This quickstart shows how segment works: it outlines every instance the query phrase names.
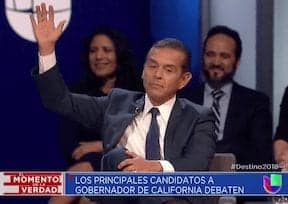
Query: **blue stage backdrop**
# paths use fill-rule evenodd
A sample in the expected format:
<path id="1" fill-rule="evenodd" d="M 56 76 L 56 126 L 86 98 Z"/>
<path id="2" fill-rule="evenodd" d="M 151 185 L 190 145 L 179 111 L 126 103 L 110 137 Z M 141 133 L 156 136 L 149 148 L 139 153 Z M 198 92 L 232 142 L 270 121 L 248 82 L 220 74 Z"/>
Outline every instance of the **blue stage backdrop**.
<path id="1" fill-rule="evenodd" d="M 191 81 L 191 85 L 199 83 L 199 60 L 200 54 L 201 38 L 200 25 L 201 27 L 200 8 L 200 1 L 182 0 L 159 0 L 155 1 L 151 0 L 150 3 L 150 14 L 151 16 L 150 21 L 151 37 L 153 41 L 158 40 L 165 37 L 171 37 L 176 38 L 184 42 L 187 47 L 189 48 L 192 53 L 191 69 L 193 76 L 193 80 Z"/>
<path id="2" fill-rule="evenodd" d="M 31 69 L 37 64 L 37 48 L 35 43 L 27 39 L 26 29 L 29 30 L 29 14 L 32 10 L 32 6 L 41 2 L 51 2 L 58 5 L 63 3 L 68 5 L 61 10 L 70 12 L 71 16 L 66 28 L 57 46 L 57 59 L 60 64 L 64 78 L 70 84 L 81 77 L 81 65 L 80 60 L 82 45 L 85 38 L 99 25 L 110 25 L 122 31 L 129 38 L 140 64 L 139 69 L 141 69 L 147 51 L 153 41 L 165 37 L 175 37 L 183 40 L 192 51 L 193 55 L 193 65 L 194 81 L 197 81 L 199 73 L 198 69 L 199 61 L 199 45 L 200 39 L 199 26 L 199 0 L 168 0 L 153 0 L 149 1 L 121 0 L 33 0 L 1 0 L 0 5 L 0 41 L 1 71 L 0 88 L 1 98 L 0 102 L 1 112 L 1 119 L 0 132 L 2 140 L 0 151 L 0 171 L 9 170 L 63 170 L 63 161 L 58 145 L 58 140 L 56 132 L 57 116 L 43 108 L 34 83 L 30 74 Z"/>

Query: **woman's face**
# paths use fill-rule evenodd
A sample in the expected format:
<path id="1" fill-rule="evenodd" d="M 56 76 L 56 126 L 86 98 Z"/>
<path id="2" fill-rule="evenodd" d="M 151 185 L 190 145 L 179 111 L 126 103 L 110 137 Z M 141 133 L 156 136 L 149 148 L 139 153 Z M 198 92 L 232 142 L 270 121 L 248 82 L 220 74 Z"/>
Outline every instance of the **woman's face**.
<path id="1" fill-rule="evenodd" d="M 89 64 L 92 71 L 97 77 L 104 78 L 109 78 L 114 76 L 116 70 L 117 64 L 117 59 L 115 47 L 111 39 L 107 36 L 103 34 L 99 34 L 94 36 L 90 44 L 89 53 Z"/>

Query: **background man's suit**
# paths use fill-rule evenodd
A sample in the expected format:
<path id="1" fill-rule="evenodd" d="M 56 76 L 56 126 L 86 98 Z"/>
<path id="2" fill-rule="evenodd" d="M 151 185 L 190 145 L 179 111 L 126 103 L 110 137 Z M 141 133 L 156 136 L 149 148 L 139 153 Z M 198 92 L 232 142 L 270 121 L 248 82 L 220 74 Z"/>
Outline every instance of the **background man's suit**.
<path id="1" fill-rule="evenodd" d="M 232 90 L 224 129 L 223 140 L 217 142 L 216 147 L 216 152 L 231 152 L 236 155 L 237 163 L 244 164 L 254 163 L 255 164 L 271 163 L 272 159 L 272 118 L 270 110 L 270 105 L 269 98 L 264 94 L 242 86 L 234 82 Z M 185 95 L 191 101 L 199 104 L 203 104 L 204 98 L 204 83 L 199 86 L 193 87 L 186 91 Z"/>
<path id="2" fill-rule="evenodd" d="M 44 106 L 58 113 L 80 122 L 89 127 L 97 128 L 101 129 L 103 138 L 104 148 L 106 152 L 116 147 L 124 131 L 138 113 L 142 111 L 144 103 L 144 94 L 139 92 L 135 92 L 119 89 L 115 89 L 106 97 L 97 98 L 75 94 L 71 94 L 68 90 L 58 71 L 57 66 L 38 76 L 38 70 L 35 71 L 35 77 Z M 177 171 L 207 170 L 209 163 L 213 156 L 215 151 L 214 116 L 210 110 L 198 105 L 192 103 L 185 99 L 177 99 L 171 113 L 165 134 L 164 147 L 164 159 L 169 161 L 174 167 L 176 172 Z"/>

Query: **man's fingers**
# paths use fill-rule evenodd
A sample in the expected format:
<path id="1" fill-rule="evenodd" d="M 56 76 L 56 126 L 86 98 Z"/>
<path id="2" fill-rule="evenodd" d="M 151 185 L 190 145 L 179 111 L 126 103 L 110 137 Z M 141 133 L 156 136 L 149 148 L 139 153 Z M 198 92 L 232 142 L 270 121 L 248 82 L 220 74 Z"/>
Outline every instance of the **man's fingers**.
<path id="1" fill-rule="evenodd" d="M 76 159 L 77 155 L 77 151 L 75 149 L 72 154 L 72 158 L 75 159 Z"/>
<path id="2" fill-rule="evenodd" d="M 130 159 L 127 159 L 123 161 L 118 165 L 118 169 L 121 169 L 121 171 L 131 171 L 129 172 L 133 171 L 135 172 L 137 170 L 133 163 L 134 162 Z"/>
<path id="3" fill-rule="evenodd" d="M 36 22 L 34 17 L 32 13 L 30 16 L 31 24 L 32 22 L 33 32 L 36 28 Z"/>
<path id="4" fill-rule="evenodd" d="M 46 19 L 47 16 L 46 4 L 45 3 L 41 3 L 41 16 L 43 19 L 44 15 Z"/>
<path id="5" fill-rule="evenodd" d="M 123 170 L 126 166 L 133 164 L 133 160 L 131 159 L 125 159 L 125 160 L 119 163 L 118 168 L 119 169 Z"/>
<path id="6" fill-rule="evenodd" d="M 126 167 L 122 169 L 122 171 L 126 171 L 135 172 L 138 170 L 132 165 L 128 165 L 130 166 L 126 166 Z"/>
<path id="7" fill-rule="evenodd" d="M 127 151 L 126 150 L 126 154 L 128 157 L 135 158 L 138 156 L 138 155 L 133 152 Z"/>
<path id="8" fill-rule="evenodd" d="M 49 5 L 49 9 L 48 14 L 49 21 L 55 22 L 54 21 L 54 10 L 53 6 Z"/>
<path id="9" fill-rule="evenodd" d="M 47 12 L 46 5 L 47 4 L 43 3 L 39 6 L 36 6 L 36 13 L 38 24 L 41 22 L 47 21 Z"/>
<path id="10" fill-rule="evenodd" d="M 83 154 L 83 149 L 81 147 L 77 147 L 73 152 L 72 154 L 72 158 L 76 159 L 77 161 Z"/>
<path id="11" fill-rule="evenodd" d="M 36 12 L 37 20 L 39 23 L 41 16 L 40 6 L 36 6 Z"/>
<path id="12" fill-rule="evenodd" d="M 66 21 L 64 20 L 62 21 L 58 24 L 57 28 L 56 28 L 59 33 L 61 33 L 63 29 L 64 25 Z"/>
<path id="13" fill-rule="evenodd" d="M 81 154 L 74 154 L 72 157 L 73 159 L 78 160 L 81 158 Z"/>

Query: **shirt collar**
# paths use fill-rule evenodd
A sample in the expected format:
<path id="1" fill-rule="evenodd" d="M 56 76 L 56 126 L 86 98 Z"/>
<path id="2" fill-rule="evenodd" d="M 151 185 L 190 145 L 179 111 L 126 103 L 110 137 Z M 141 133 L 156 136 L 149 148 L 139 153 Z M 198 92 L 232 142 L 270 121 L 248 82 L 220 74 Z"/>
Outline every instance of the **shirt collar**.
<path id="1" fill-rule="evenodd" d="M 224 97 L 226 94 L 226 96 L 230 94 L 232 90 L 233 84 L 234 83 L 231 82 L 227 83 L 219 89 L 222 90 L 224 93 Z M 208 83 L 205 83 L 205 93 L 209 95 L 211 95 L 211 94 L 214 89 L 215 88 L 210 87 Z"/>
<path id="2" fill-rule="evenodd" d="M 158 108 L 161 116 L 163 117 L 166 122 L 168 122 L 169 117 L 173 107 L 176 101 L 176 95 L 174 96 L 170 99 L 164 103 L 159 106 L 153 106 L 147 94 L 145 94 L 145 102 L 143 111 L 144 117 L 149 112 L 152 107 Z"/>

